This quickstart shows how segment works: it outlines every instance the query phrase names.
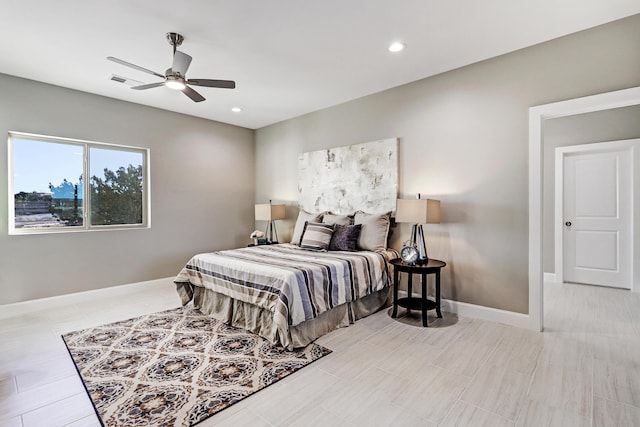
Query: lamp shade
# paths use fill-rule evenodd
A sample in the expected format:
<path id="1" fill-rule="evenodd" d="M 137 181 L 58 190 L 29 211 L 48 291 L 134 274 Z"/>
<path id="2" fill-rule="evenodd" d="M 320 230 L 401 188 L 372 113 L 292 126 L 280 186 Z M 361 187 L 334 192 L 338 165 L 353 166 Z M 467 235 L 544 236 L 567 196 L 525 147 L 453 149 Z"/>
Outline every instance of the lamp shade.
<path id="1" fill-rule="evenodd" d="M 440 223 L 440 201 L 433 199 L 398 199 L 396 209 L 396 222 L 412 223 L 416 224 L 431 223 Z"/>
<path id="2" fill-rule="evenodd" d="M 283 219 L 285 218 L 285 205 L 263 204 L 255 204 L 255 220 L 264 220 L 269 221 Z"/>

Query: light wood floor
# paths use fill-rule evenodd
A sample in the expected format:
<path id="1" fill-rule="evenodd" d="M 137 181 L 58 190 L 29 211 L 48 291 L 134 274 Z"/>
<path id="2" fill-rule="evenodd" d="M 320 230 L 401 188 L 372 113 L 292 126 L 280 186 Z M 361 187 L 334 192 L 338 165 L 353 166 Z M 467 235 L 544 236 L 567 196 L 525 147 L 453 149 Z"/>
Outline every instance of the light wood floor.
<path id="1" fill-rule="evenodd" d="M 214 416 L 202 424 L 232 426 L 392 426 L 640 426 L 640 293 L 586 286 L 546 284 L 546 333 L 537 333 L 508 326 L 445 314 L 442 320 L 431 319 L 431 328 L 421 328 L 419 318 L 391 319 L 385 310 L 321 338 L 318 343 L 335 350 L 332 354 Z M 0 307 L 0 426 L 96 426 L 100 425 L 59 334 L 179 306 L 179 301 L 170 281 L 122 288 Z"/>

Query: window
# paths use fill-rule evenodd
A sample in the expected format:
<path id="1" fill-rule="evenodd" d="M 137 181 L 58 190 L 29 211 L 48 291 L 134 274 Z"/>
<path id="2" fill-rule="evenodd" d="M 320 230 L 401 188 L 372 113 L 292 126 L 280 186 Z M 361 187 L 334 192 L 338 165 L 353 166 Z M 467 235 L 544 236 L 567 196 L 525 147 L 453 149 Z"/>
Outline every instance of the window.
<path id="1" fill-rule="evenodd" d="M 11 132 L 9 138 L 9 234 L 20 234 L 118 228 L 145 228 L 149 226 L 148 149 Z"/>

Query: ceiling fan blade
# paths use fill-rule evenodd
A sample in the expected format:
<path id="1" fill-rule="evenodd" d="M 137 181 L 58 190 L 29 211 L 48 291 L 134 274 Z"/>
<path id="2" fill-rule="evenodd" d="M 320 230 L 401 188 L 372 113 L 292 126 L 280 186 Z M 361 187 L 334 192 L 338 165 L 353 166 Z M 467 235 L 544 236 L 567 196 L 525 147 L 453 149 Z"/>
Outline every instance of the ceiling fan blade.
<path id="1" fill-rule="evenodd" d="M 192 60 L 192 57 L 180 51 L 176 51 L 174 55 L 173 63 L 171 68 L 174 72 L 179 74 L 183 77 L 185 76 Z"/>
<path id="2" fill-rule="evenodd" d="M 163 75 L 155 72 L 145 68 L 136 65 L 117 58 L 110 56 L 107 59 L 114 62 L 143 72 L 157 76 L 164 79 L 166 77 Z"/>
<path id="3" fill-rule="evenodd" d="M 209 87 L 220 88 L 234 89 L 236 86 L 235 81 L 225 80 L 198 79 L 189 79 L 186 83 L 197 86 Z"/>
<path id="4" fill-rule="evenodd" d="M 131 87 L 133 88 L 131 89 L 138 90 L 143 90 L 157 87 L 164 86 L 165 84 L 164 80 L 163 82 L 154 83 L 141 85 Z"/>
<path id="5" fill-rule="evenodd" d="M 205 98 L 196 91 L 188 86 L 184 86 L 186 87 L 181 91 L 195 102 L 200 102 L 205 100 Z"/>

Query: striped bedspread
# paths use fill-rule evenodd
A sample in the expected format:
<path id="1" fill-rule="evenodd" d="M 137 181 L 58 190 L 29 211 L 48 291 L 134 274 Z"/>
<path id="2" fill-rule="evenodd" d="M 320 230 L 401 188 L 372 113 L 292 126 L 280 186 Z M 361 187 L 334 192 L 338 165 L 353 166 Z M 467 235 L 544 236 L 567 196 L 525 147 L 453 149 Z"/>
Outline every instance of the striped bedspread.
<path id="1" fill-rule="evenodd" d="M 390 280 L 387 262 L 393 254 L 370 252 L 344 252 L 340 251 L 320 252 L 305 250 L 290 244 L 277 244 L 198 254 L 192 258 L 174 280 L 184 306 L 193 298 L 193 286 L 204 287 L 233 298 L 265 308 L 274 313 L 274 322 L 284 330 L 288 330 L 288 325 L 297 325 L 337 306 L 357 299 L 389 286 Z"/>

